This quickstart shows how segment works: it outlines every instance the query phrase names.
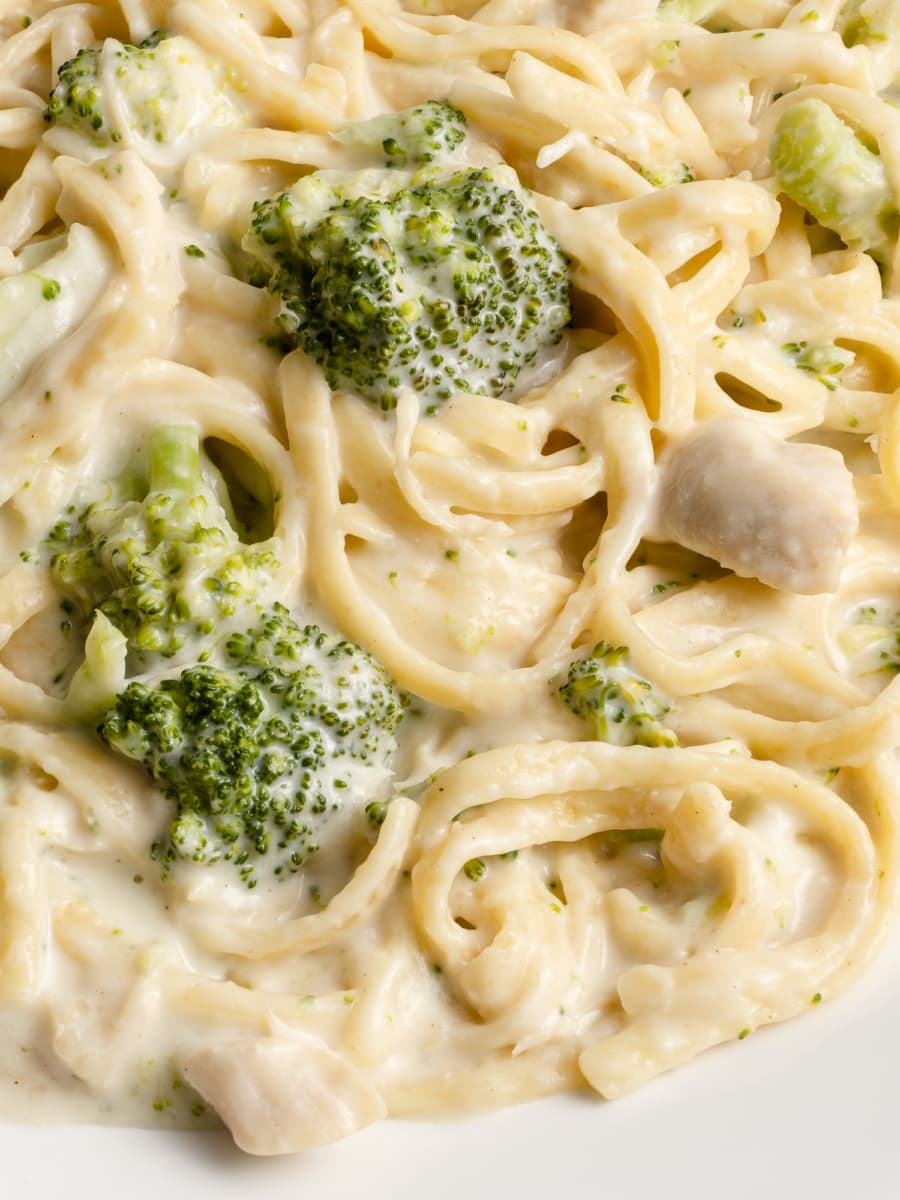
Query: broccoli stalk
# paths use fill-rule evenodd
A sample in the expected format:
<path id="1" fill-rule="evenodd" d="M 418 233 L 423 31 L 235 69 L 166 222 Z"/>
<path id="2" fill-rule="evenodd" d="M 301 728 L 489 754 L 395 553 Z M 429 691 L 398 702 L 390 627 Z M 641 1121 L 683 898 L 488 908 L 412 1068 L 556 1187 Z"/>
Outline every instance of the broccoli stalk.
<path id="1" fill-rule="evenodd" d="M 97 610 L 86 639 L 84 660 L 72 677 L 66 697 L 66 708 L 73 719 L 95 726 L 115 702 L 117 694 L 125 688 L 128 645 L 126 638 L 101 611 Z"/>
<path id="2" fill-rule="evenodd" d="M 770 148 L 770 155 L 778 188 L 807 211 L 823 226 L 838 234 L 848 245 L 866 250 L 878 261 L 887 262 L 892 255 L 900 224 L 897 203 L 880 156 L 867 148 L 848 125 L 839 119 L 828 105 L 814 97 L 793 103 L 782 115 L 776 127 Z"/>
<path id="3" fill-rule="evenodd" d="M 615 647 L 601 640 L 587 656 L 572 661 L 565 680 L 561 685 L 554 684 L 563 703 L 578 717 L 590 724 L 594 739 L 621 745 L 672 746 L 678 744 L 674 733 L 661 724 L 661 720 L 670 710 L 670 706 L 661 699 L 650 682 L 633 671 L 627 661 L 628 647 Z"/>
<path id="4" fill-rule="evenodd" d="M 558 342 L 571 313 L 566 257 L 546 230 L 509 167 L 444 171 L 433 165 L 417 172 L 370 169 L 354 173 L 318 172 L 301 179 L 292 189 L 255 205 L 243 246 L 249 257 L 248 279 L 270 291 L 282 303 L 278 322 L 288 345 L 300 346 L 323 366 L 330 387 L 353 389 L 384 410 L 394 408 L 401 390 L 412 389 L 433 405 L 459 391 L 500 396 L 513 389 L 522 370 L 535 362 L 542 350 Z"/>

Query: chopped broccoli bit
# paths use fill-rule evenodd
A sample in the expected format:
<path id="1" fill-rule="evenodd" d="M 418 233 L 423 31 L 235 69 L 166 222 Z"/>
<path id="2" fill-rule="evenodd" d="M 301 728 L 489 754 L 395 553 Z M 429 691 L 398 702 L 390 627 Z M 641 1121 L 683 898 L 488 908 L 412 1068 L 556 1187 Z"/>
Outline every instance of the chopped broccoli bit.
<path id="1" fill-rule="evenodd" d="M 168 145 L 187 135 L 200 135 L 211 128 L 234 125 L 239 122 L 239 111 L 228 91 L 228 71 L 184 36 L 169 37 L 160 30 L 135 47 L 108 37 L 99 48 L 84 48 L 59 68 L 57 85 L 51 93 L 44 115 L 48 122 L 70 127 L 100 149 L 137 139 L 146 143 Z"/>
<path id="2" fill-rule="evenodd" d="M 280 326 L 289 341 L 307 351 L 323 366 L 331 388 L 352 388 L 386 411 L 395 407 L 401 389 L 410 388 L 431 402 L 447 400 L 456 390 L 500 396 L 513 388 L 522 369 L 535 362 L 542 349 L 558 342 L 571 313 L 566 258 L 542 224 L 509 167 L 440 173 L 430 167 L 413 176 L 397 171 L 368 170 L 350 175 L 321 172 L 302 178 L 292 189 L 255 205 L 243 246 L 255 263 L 249 278 L 281 300 Z"/>
<path id="3" fill-rule="evenodd" d="M 810 373 L 829 390 L 835 390 L 839 383 L 842 371 L 856 359 L 854 352 L 831 343 L 820 343 L 804 341 L 785 343 L 781 348 L 791 359 L 797 369 Z"/>
<path id="4" fill-rule="evenodd" d="M 394 168 L 418 167 L 448 158 L 465 139 L 467 122 L 464 114 L 444 102 L 430 101 L 424 104 L 396 114 L 386 114 L 364 121 L 352 123 L 332 136 L 341 143 L 351 148 L 380 152 L 384 166 Z"/>
<path id="5" fill-rule="evenodd" d="M 473 882 L 478 880 L 485 874 L 486 866 L 482 858 L 475 858 L 465 862 L 463 870 L 467 878 Z"/>
<path id="6" fill-rule="evenodd" d="M 900 35 L 900 13 L 894 0 L 849 0 L 841 9 L 835 25 L 845 44 L 850 47 L 860 44 L 884 43 Z"/>
<path id="7" fill-rule="evenodd" d="M 116 751 L 143 764 L 177 808 L 167 835 L 155 849 L 165 866 L 181 858 L 200 863 L 233 862 L 247 886 L 255 886 L 259 857 L 275 875 L 296 871 L 317 850 L 322 827 L 344 808 L 355 812 L 386 780 L 403 711 L 398 692 L 381 667 L 360 648 L 313 625 L 302 627 L 277 603 L 255 627 L 232 635 L 219 645 L 216 664 L 198 664 L 150 684 L 131 681 L 100 723 L 100 736 Z"/>
<path id="8" fill-rule="evenodd" d="M 208 636 L 224 621 L 242 616 L 248 607 L 258 609 L 258 594 L 278 566 L 270 546 L 243 545 L 214 489 L 204 478 L 198 431 L 193 427 L 169 426 L 155 428 L 148 443 L 149 479 L 145 485 L 133 469 L 127 470 L 102 500 L 89 505 L 73 519 L 58 522 L 47 540 L 52 575 L 61 592 L 75 602 L 83 617 L 98 609 L 125 635 L 135 666 L 144 670 L 159 658 L 170 658 Z"/>
<path id="9" fill-rule="evenodd" d="M 692 182 L 696 179 L 688 164 L 680 162 L 664 166 L 658 167 L 652 170 L 640 172 L 654 187 L 661 189 L 680 184 Z"/>
<path id="10" fill-rule="evenodd" d="M 883 263 L 891 255 L 900 224 L 896 199 L 889 184 L 882 159 L 866 147 L 849 126 L 839 119 L 828 105 L 811 97 L 791 105 L 783 114 L 777 124 L 770 149 L 770 155 L 779 188 L 814 217 L 820 224 L 836 233 L 850 246 L 858 246 Z"/>
<path id="11" fill-rule="evenodd" d="M 566 680 L 560 685 L 554 684 L 565 705 L 574 713 L 592 726 L 594 738 L 618 745 L 673 746 L 678 742 L 674 733 L 661 724 L 661 720 L 670 710 L 670 706 L 661 699 L 650 682 L 635 673 L 627 662 L 628 647 L 615 647 L 601 640 L 587 656 L 574 660 L 569 668 Z"/>

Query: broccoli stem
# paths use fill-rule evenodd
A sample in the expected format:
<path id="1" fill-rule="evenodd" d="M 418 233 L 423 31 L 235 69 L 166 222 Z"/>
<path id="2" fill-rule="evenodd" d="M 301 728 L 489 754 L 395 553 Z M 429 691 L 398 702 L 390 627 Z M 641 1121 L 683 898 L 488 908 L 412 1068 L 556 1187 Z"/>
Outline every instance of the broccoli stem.
<path id="1" fill-rule="evenodd" d="M 882 262 L 889 260 L 897 234 L 899 218 L 896 199 L 890 186 L 882 159 L 866 147 L 853 131 L 821 100 L 811 98 L 793 103 L 781 116 L 772 139 L 770 155 L 779 188 L 814 217 L 820 224 L 836 233 L 848 244 L 860 247 Z"/>
<path id="2" fill-rule="evenodd" d="M 204 484 L 201 465 L 199 432 L 196 427 L 187 425 L 169 425 L 155 428 L 150 437 L 148 451 L 151 492 L 173 492 L 189 495 L 195 494 Z"/>

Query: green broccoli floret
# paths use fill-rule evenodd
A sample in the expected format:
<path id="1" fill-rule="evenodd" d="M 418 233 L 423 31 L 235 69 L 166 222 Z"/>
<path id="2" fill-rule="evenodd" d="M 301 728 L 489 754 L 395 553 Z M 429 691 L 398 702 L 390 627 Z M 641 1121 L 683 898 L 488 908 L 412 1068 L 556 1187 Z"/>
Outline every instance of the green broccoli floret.
<path id="1" fill-rule="evenodd" d="M 448 399 L 456 390 L 499 396 L 512 390 L 522 369 L 534 363 L 542 349 L 558 342 L 571 314 L 566 257 L 546 230 L 510 168 L 496 167 L 443 173 L 429 167 L 414 175 L 399 171 L 368 170 L 349 175 L 322 171 L 303 178 L 291 189 L 254 206 L 251 227 L 242 244 L 254 263 L 248 277 L 281 300 L 279 324 L 288 343 L 300 346 L 323 366 L 331 388 L 349 387 L 387 411 L 396 406 L 399 391 L 409 387 L 431 404 Z"/>
<path id="2" fill-rule="evenodd" d="M 403 710 L 397 690 L 380 666 L 360 648 L 313 625 L 302 627 L 277 603 L 254 628 L 229 636 L 215 651 L 216 662 L 188 667 L 179 676 L 129 684 L 100 723 L 100 736 L 116 751 L 143 764 L 176 807 L 168 834 L 154 849 L 165 866 L 184 858 L 200 863 L 233 862 L 247 886 L 254 886 L 261 857 L 275 876 L 296 871 L 319 847 L 324 824 L 357 818 L 365 828 L 365 808 L 384 788 Z"/>
<path id="3" fill-rule="evenodd" d="M 445 102 L 429 101 L 424 104 L 395 114 L 386 114 L 364 121 L 352 123 L 332 136 L 347 147 L 380 153 L 384 166 L 394 168 L 418 167 L 448 158 L 465 140 L 467 124 L 464 114 Z"/>
<path id="4" fill-rule="evenodd" d="M 72 128 L 100 149 L 137 141 L 146 145 L 169 147 L 202 134 L 212 128 L 235 125 L 240 122 L 240 112 L 229 90 L 230 78 L 226 68 L 207 55 L 188 38 L 157 32 L 136 47 L 108 37 L 99 48 L 84 48 L 59 68 L 57 85 L 51 93 L 44 117 L 49 122 Z"/>
<path id="5" fill-rule="evenodd" d="M 892 254 L 900 225 L 897 202 L 888 180 L 882 159 L 866 147 L 849 126 L 839 119 L 828 105 L 814 97 L 793 103 L 782 115 L 776 127 L 770 148 L 770 155 L 778 188 L 811 214 L 822 226 L 835 232 L 848 245 L 866 250 L 879 261 L 886 262 Z"/>
<path id="6" fill-rule="evenodd" d="M 661 699 L 650 682 L 633 671 L 627 661 L 628 649 L 600 641 L 589 654 L 571 662 L 565 681 L 560 685 L 555 680 L 554 685 L 563 702 L 574 714 L 590 724 L 595 739 L 619 745 L 672 746 L 678 744 L 675 734 L 661 724 L 661 720 L 670 710 L 670 706 Z"/>
<path id="7" fill-rule="evenodd" d="M 161 658 L 171 658 L 208 637 L 225 622 L 243 619 L 247 610 L 260 611 L 259 597 L 278 565 L 270 544 L 243 545 L 223 501 L 205 477 L 197 429 L 189 426 L 164 426 L 152 431 L 147 452 L 148 479 L 145 484 L 134 467 L 128 469 L 103 498 L 59 521 L 47 539 L 52 579 L 85 619 L 97 609 L 124 635 L 135 666 L 143 670 Z M 216 477 L 208 466 L 210 480 Z"/>

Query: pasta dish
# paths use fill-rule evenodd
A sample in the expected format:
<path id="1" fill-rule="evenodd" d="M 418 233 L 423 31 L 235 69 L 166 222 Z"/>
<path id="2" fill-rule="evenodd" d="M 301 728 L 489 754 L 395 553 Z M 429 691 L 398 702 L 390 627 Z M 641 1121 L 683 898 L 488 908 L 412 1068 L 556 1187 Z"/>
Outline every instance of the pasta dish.
<path id="1" fill-rule="evenodd" d="M 610 1101 L 711 1048 L 812 1010 L 849 984 L 876 954 L 896 909 L 900 633 L 900 10 L 892 0 L 25 0 L 0 12 L 0 1115 L 194 1128 L 222 1122 L 246 1152 L 288 1154 L 336 1140 L 388 1115 L 453 1113 L 582 1088 Z"/>

